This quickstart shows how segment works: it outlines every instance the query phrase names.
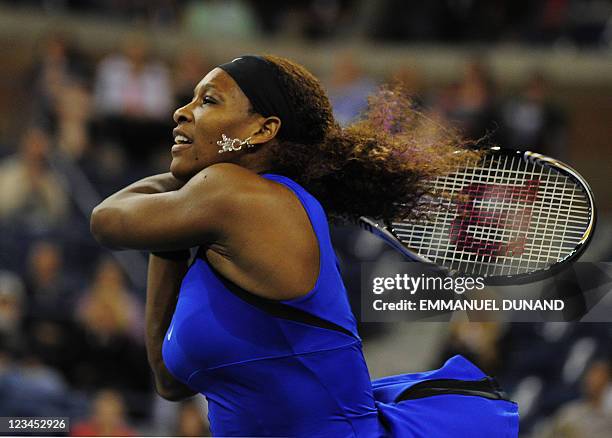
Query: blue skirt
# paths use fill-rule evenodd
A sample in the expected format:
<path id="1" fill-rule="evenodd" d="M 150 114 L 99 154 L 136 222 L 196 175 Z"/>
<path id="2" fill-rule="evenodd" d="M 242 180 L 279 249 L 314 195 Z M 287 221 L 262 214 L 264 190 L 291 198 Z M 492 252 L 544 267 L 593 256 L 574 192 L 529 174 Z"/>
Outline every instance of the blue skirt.
<path id="1" fill-rule="evenodd" d="M 397 375 L 375 380 L 372 384 L 380 423 L 386 437 L 460 438 L 514 438 L 518 436 L 519 417 L 517 404 L 508 400 L 493 380 L 470 362 L 461 356 L 454 356 L 439 369 L 421 373 Z"/>

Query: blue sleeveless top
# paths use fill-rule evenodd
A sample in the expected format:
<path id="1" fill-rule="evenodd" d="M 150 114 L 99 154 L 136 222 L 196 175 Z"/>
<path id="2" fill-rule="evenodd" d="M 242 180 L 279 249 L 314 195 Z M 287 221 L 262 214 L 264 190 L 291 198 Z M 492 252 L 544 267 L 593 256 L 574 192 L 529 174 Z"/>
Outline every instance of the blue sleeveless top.
<path id="1" fill-rule="evenodd" d="M 305 295 L 296 299 L 279 301 L 284 305 L 316 317 L 343 329 L 339 330 L 274 316 L 242 298 L 227 287 L 227 281 L 214 271 L 204 258 L 198 257 L 191 265 L 182 283 L 175 311 L 162 346 L 164 363 L 172 375 L 208 399 L 210 429 L 215 436 L 351 437 L 414 436 L 442 437 L 515 436 L 499 434 L 501 429 L 512 423 L 512 417 L 505 418 L 502 427 L 497 421 L 493 434 L 461 434 L 457 427 L 442 434 L 445 422 L 438 420 L 441 426 L 431 430 L 432 412 L 442 416 L 444 412 L 426 404 L 407 401 L 396 402 L 397 395 L 424 378 L 424 374 L 394 376 L 372 383 L 362 352 L 361 344 L 331 243 L 326 216 L 319 202 L 290 178 L 266 173 L 263 178 L 285 185 L 296 194 L 308 215 L 318 241 L 320 258 L 318 278 L 313 289 Z M 463 377 L 476 380 L 485 377 L 478 369 L 457 356 L 454 360 L 461 362 Z M 459 397 L 462 406 L 466 399 L 479 399 L 463 395 L 434 396 L 438 400 Z M 476 408 L 485 411 L 494 401 L 482 398 Z M 439 409 L 453 409 L 455 416 L 467 411 L 456 407 L 452 404 Z M 447 378 L 456 377 L 442 368 L 440 375 Z M 474 406 L 469 406 L 469 415 L 474 415 Z M 481 416 L 475 424 L 480 427 L 483 420 Z"/>

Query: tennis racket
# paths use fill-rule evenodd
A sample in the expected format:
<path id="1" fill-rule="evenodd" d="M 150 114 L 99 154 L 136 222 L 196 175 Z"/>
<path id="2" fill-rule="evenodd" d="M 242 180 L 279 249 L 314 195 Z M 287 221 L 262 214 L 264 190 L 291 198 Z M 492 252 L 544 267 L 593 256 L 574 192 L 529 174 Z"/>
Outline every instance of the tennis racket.
<path id="1" fill-rule="evenodd" d="M 360 218 L 360 226 L 380 237 L 410 260 L 438 265 L 447 275 L 482 277 L 487 284 L 520 284 L 539 280 L 558 272 L 578 258 L 585 250 L 594 232 L 596 220 L 596 211 L 592 192 L 586 181 L 571 167 L 557 160 L 534 152 L 510 150 L 494 147 L 486 150 L 480 160 L 452 174 L 431 180 L 429 188 L 433 194 L 431 211 L 425 220 L 410 220 L 401 222 L 381 223 L 366 217 Z"/>

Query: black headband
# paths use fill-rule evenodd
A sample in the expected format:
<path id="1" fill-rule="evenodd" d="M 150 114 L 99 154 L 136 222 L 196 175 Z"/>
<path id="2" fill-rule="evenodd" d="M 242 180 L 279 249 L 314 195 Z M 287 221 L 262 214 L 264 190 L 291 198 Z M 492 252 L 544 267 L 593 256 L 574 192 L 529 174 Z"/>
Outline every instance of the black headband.
<path id="1" fill-rule="evenodd" d="M 231 76 L 250 101 L 254 111 L 265 117 L 276 116 L 281 120 L 281 128 L 278 134 L 280 138 L 291 140 L 297 140 L 298 132 L 294 114 L 285 95 L 279 76 L 279 72 L 270 62 L 259 56 L 246 55 L 235 59 L 230 62 L 218 66 Z"/>

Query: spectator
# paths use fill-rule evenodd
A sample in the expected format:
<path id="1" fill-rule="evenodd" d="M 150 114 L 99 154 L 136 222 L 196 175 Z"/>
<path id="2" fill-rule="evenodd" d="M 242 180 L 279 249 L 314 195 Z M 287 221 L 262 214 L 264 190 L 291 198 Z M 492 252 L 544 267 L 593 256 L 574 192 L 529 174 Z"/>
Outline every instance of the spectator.
<path id="1" fill-rule="evenodd" d="M 57 371 L 43 364 L 34 356 L 26 355 L 22 360 L 18 361 L 0 348 L 0 412 L 6 416 L 67 416 L 78 415 L 82 401 L 78 395 L 71 392 L 64 380 Z"/>
<path id="2" fill-rule="evenodd" d="M 485 137 L 495 143 L 497 138 L 497 121 L 499 117 L 497 105 L 495 98 L 495 86 L 488 70 L 480 61 L 471 61 L 466 67 L 463 79 L 454 90 L 455 94 L 449 105 L 448 96 L 446 98 L 443 110 L 438 112 L 442 113 L 446 119 L 457 125 L 466 138 L 477 140 Z"/>
<path id="3" fill-rule="evenodd" d="M 45 229 L 59 224 L 66 216 L 68 212 L 68 197 L 63 188 L 65 183 L 62 178 L 50 169 L 47 160 L 50 149 L 50 138 L 46 132 L 38 128 L 30 128 L 25 131 L 21 141 L 19 153 L 4 159 L 0 164 L 0 216 L 0 220 L 18 220 L 23 222 L 32 229 Z"/>
<path id="4" fill-rule="evenodd" d="M 569 403 L 562 407 L 553 418 L 550 428 L 541 436 L 545 438 L 603 437 L 609 436 L 612 429 L 612 413 L 604 406 L 604 395 L 610 386 L 611 378 L 610 363 L 606 360 L 595 360 L 585 374 L 583 381 L 583 398 Z"/>
<path id="5" fill-rule="evenodd" d="M 23 349 L 25 338 L 24 340 L 22 321 L 23 321 L 25 300 L 25 291 L 23 283 L 17 275 L 8 271 L 0 271 L 0 339 L 4 347 L 12 351 L 17 351 Z"/>
<path id="6" fill-rule="evenodd" d="M 102 60 L 97 68 L 95 83 L 95 108 L 101 115 L 124 116 L 136 119 L 163 119 L 167 117 L 172 108 L 172 92 L 169 71 L 163 63 L 150 58 L 148 45 L 145 39 L 139 36 L 133 35 L 125 41 L 122 53 L 113 53 Z"/>
<path id="7" fill-rule="evenodd" d="M 58 320 L 67 320 L 71 318 L 74 305 L 76 284 L 70 284 L 69 279 L 63 269 L 63 258 L 60 246 L 54 242 L 41 240 L 34 243 L 31 247 L 28 254 L 28 269 L 26 280 L 30 301 L 29 312 L 31 317 L 37 319 L 47 319 L 51 317 Z"/>
<path id="8" fill-rule="evenodd" d="M 97 140 L 101 142 L 109 142 L 125 149 L 133 163 L 146 163 L 146 159 L 157 149 L 163 146 L 169 148 L 171 137 L 171 114 L 174 107 L 171 79 L 169 70 L 165 64 L 152 58 L 146 40 L 139 36 L 132 36 L 125 41 L 122 52 L 109 55 L 100 62 L 97 68 L 94 91 L 94 107 L 99 118 L 97 122 Z"/>
<path id="9" fill-rule="evenodd" d="M 87 326 L 99 333 L 104 333 L 130 336 L 135 341 L 142 342 L 144 337 L 144 313 L 142 304 L 135 299 L 132 293 L 128 289 L 124 275 L 119 265 L 112 258 L 103 258 L 98 264 L 92 285 L 86 293 L 81 298 L 78 304 L 77 311 L 78 318 Z"/>
<path id="10" fill-rule="evenodd" d="M 137 432 L 128 423 L 126 418 L 124 401 L 118 392 L 111 390 L 102 390 L 97 393 L 93 402 L 92 412 L 86 420 L 77 423 L 72 427 L 70 432 L 71 436 L 136 436 Z"/>
<path id="11" fill-rule="evenodd" d="M 43 363 L 61 372 L 70 381 L 75 359 L 79 354 L 75 337 L 75 328 L 72 320 L 76 298 L 77 284 L 70 281 L 70 275 L 63 268 L 63 258 L 60 246 L 50 241 L 38 241 L 32 245 L 28 254 L 28 266 L 26 281 L 29 299 L 27 329 L 29 350 Z"/>
<path id="12" fill-rule="evenodd" d="M 502 333 L 501 324 L 494 322 L 452 322 L 450 326 L 450 331 L 449 338 L 446 345 L 441 352 L 439 361 L 443 361 L 447 358 L 457 354 L 461 354 L 479 366 L 488 374 L 495 375 L 500 367 L 500 358 L 499 343 Z"/>
<path id="13" fill-rule="evenodd" d="M 564 118 L 560 109 L 550 101 L 549 90 L 549 84 L 541 74 L 537 73 L 530 77 L 519 95 L 504 105 L 502 115 L 504 136 L 504 143 L 507 147 L 532 150 L 562 159 L 565 155 L 566 133 Z"/>
<path id="14" fill-rule="evenodd" d="M 78 303 L 76 312 L 82 338 L 77 341 L 79 354 L 75 364 L 73 376 L 75 385 L 80 388 L 90 390 L 102 386 L 121 388 L 126 391 L 132 391 L 149 394 L 151 389 L 146 356 L 143 344 L 143 316 L 142 305 L 128 292 L 124 277 L 118 265 L 111 259 L 102 259 L 99 264 L 92 284 Z"/>
<path id="15" fill-rule="evenodd" d="M 57 113 L 58 117 L 57 128 L 57 139 L 58 147 L 78 161 L 84 154 L 90 145 L 89 130 L 91 115 L 91 97 L 89 91 L 82 84 L 69 84 L 64 87 L 62 92 L 57 101 Z"/>
<path id="16" fill-rule="evenodd" d="M 61 34 L 53 34 L 46 37 L 42 42 L 39 57 L 34 66 L 31 81 L 34 83 L 32 101 L 36 103 L 33 107 L 35 121 L 55 132 L 58 120 L 58 108 L 66 88 L 77 84 L 84 85 L 89 79 L 88 69 L 84 59 L 69 43 L 67 38 Z"/>

